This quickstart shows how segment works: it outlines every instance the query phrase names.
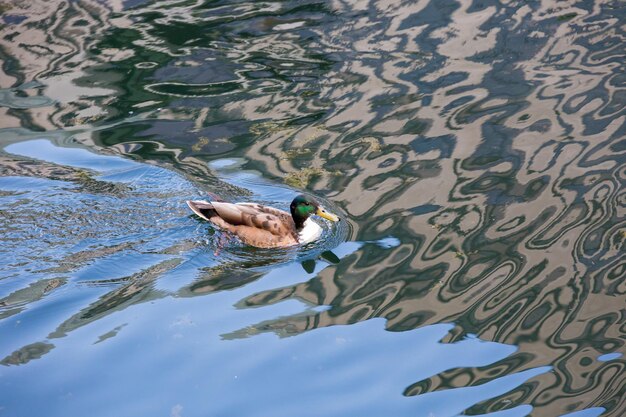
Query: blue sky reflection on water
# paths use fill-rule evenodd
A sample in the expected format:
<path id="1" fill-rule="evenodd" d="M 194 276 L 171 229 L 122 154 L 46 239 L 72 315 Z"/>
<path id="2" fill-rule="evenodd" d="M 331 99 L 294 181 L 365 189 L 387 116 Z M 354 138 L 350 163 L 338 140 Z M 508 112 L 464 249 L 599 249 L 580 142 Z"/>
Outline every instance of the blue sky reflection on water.
<path id="1" fill-rule="evenodd" d="M 303 415 L 425 415 L 432 410 L 437 415 L 452 415 L 472 404 L 464 393 L 465 388 L 440 393 L 439 399 L 401 396 L 404 386 L 454 367 L 486 366 L 515 352 L 515 347 L 472 339 L 447 344 L 439 342 L 453 326 L 444 324 L 429 326 L 409 332 L 389 332 L 384 330 L 384 321 L 377 319 L 350 326 L 336 326 L 298 336 L 281 339 L 269 334 L 247 339 L 219 341 L 221 334 L 246 325 L 250 315 L 233 309 L 220 318 L 207 316 L 203 299 L 188 300 L 166 299 L 142 308 L 141 317 L 134 307 L 112 315 L 55 342 L 57 348 L 25 373 L 15 366 L 4 371 L 16 385 L 11 389 L 18 403 L 34 392 L 27 382 L 35 375 L 47 375 L 36 390 L 37 396 L 48 404 L 49 415 L 93 413 L 97 415 L 157 414 L 180 405 L 187 415 L 274 415 L 278 416 Z M 466 389 L 475 401 L 506 391 L 532 376 L 532 371 L 491 385 Z M 295 313 L 297 306 L 275 305 L 266 313 L 272 316 Z M 120 329 L 115 337 L 96 343 L 112 329 Z M 226 300 L 215 300 L 226 310 L 232 299 L 225 295 Z M 59 362 L 67 363 L 64 372 L 55 371 Z M 7 409 L 25 409 L 9 401 Z M 97 391 L 97 386 L 106 387 L 106 392 Z M 259 379 L 258 375 L 267 375 L 269 380 Z M 299 398 L 295 404 L 285 398 Z M 188 387 L 184 392 L 177 389 L 181 385 Z"/>

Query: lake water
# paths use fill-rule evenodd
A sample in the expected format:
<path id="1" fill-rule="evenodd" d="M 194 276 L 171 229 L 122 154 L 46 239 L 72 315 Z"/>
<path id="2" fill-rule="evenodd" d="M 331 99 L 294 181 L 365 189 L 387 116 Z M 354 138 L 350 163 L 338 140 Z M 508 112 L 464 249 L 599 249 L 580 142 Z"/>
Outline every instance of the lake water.
<path id="1" fill-rule="evenodd" d="M 620 417 L 626 415 L 626 75 L 626 7 L 620 1 L 286 1 L 4 0 L 0 13 L 0 417 L 123 416 L 285 416 L 361 416 Z M 325 226 L 321 240 L 298 249 L 264 250 L 244 246 L 192 215 L 184 201 L 214 193 L 229 201 L 256 201 L 284 208 L 301 191 L 312 194 L 346 221 Z"/>

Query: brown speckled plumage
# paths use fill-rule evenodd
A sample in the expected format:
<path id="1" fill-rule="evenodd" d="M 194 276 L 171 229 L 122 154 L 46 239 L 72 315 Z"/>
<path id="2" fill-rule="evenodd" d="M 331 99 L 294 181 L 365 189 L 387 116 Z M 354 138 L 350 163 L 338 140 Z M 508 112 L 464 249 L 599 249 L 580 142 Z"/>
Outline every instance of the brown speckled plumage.
<path id="1" fill-rule="evenodd" d="M 238 236 L 244 243 L 261 248 L 270 248 L 291 246 L 299 243 L 297 230 L 292 216 L 285 211 L 254 203 L 234 203 L 199 201 L 187 201 L 188 206 L 199 216 L 213 223 L 222 229 Z"/>

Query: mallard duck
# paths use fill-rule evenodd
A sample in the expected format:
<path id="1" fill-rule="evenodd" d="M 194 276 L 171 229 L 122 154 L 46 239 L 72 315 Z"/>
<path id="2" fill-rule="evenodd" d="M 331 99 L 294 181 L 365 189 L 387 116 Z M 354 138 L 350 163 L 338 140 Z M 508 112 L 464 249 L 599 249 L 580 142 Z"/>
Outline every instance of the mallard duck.
<path id="1" fill-rule="evenodd" d="M 229 203 L 221 201 L 187 201 L 188 205 L 194 213 L 222 229 L 235 235 L 246 244 L 262 248 L 286 247 L 310 242 L 318 238 L 321 234 L 321 227 L 309 218 L 312 215 L 317 215 L 325 219 L 335 222 L 340 221 L 339 217 L 326 211 L 314 198 L 304 195 L 298 195 L 290 205 L 290 214 L 285 211 L 255 203 Z"/>

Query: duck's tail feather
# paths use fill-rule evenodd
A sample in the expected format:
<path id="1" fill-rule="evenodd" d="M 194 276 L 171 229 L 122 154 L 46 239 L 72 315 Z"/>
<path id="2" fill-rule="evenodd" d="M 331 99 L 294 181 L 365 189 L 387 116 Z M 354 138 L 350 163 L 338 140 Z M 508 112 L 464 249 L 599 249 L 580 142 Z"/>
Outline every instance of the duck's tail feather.
<path id="1" fill-rule="evenodd" d="M 206 220 L 210 220 L 210 217 L 214 216 L 217 214 L 211 202 L 206 201 L 202 200 L 196 200 L 194 201 L 190 200 L 186 202 L 192 211 L 200 217 Z"/>

